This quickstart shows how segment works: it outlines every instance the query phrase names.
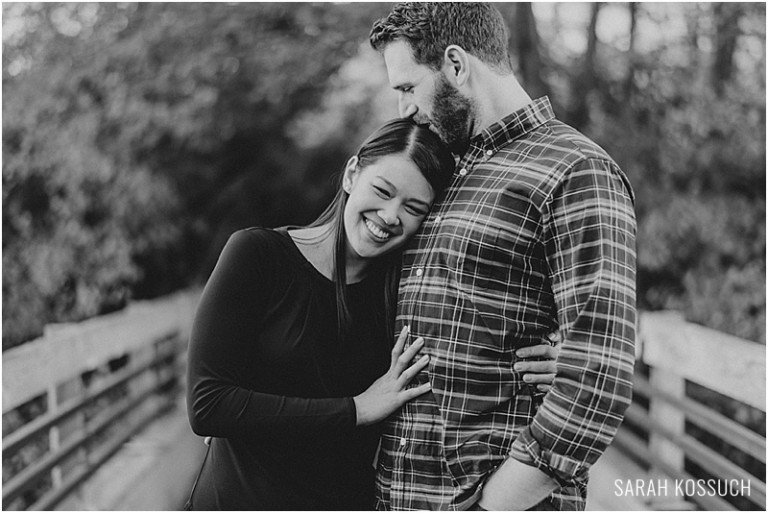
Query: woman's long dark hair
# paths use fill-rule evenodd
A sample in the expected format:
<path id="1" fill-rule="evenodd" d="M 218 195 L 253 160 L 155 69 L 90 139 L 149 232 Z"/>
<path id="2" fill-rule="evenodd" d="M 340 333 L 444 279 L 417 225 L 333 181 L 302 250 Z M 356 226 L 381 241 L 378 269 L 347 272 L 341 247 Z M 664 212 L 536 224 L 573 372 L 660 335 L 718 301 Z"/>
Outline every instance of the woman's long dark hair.
<path id="1" fill-rule="evenodd" d="M 398 119 L 387 122 L 370 135 L 362 144 L 356 153 L 359 169 L 365 168 L 385 156 L 402 154 L 411 160 L 419 169 L 430 185 L 436 196 L 449 184 L 454 170 L 454 158 L 436 134 L 432 132 L 425 126 L 419 125 L 409 119 Z M 329 235 L 335 236 L 334 253 L 334 278 L 336 294 L 339 336 L 343 339 L 349 328 L 351 322 L 346 290 L 346 248 L 347 240 L 344 224 L 344 211 L 348 196 L 339 182 L 339 188 L 335 197 L 326 209 L 310 226 L 312 227 L 331 224 L 333 230 Z M 383 323 L 390 341 L 394 339 L 394 322 L 400 273 L 401 253 L 396 252 L 376 260 L 376 267 L 384 269 L 385 282 L 384 293 L 385 309 Z M 343 181 L 343 170 L 339 181 Z"/>

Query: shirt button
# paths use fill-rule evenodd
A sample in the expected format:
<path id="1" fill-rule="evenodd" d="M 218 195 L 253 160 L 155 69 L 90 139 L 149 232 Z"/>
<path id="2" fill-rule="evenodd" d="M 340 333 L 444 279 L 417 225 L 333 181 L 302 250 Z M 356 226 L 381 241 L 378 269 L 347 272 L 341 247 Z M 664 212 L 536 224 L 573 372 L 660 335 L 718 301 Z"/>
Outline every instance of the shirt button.
<path id="1" fill-rule="evenodd" d="M 406 445 L 406 439 L 405 437 L 401 437 L 400 442 L 400 447 L 405 447 Z"/>
<path id="2" fill-rule="evenodd" d="M 423 273 L 423 269 L 421 268 L 420 268 L 416 270 L 415 275 L 421 277 Z"/>
<path id="3" fill-rule="evenodd" d="M 493 155 L 493 150 L 490 150 L 490 149 L 486 151 L 486 155 L 489 156 Z"/>
<path id="4" fill-rule="evenodd" d="M 466 168 L 462 168 L 459 172 L 460 175 L 462 176 L 466 176 L 467 172 L 468 172 Z"/>
<path id="5" fill-rule="evenodd" d="M 434 220 L 435 225 L 436 224 L 440 223 L 442 219 L 441 216 L 437 216 Z"/>

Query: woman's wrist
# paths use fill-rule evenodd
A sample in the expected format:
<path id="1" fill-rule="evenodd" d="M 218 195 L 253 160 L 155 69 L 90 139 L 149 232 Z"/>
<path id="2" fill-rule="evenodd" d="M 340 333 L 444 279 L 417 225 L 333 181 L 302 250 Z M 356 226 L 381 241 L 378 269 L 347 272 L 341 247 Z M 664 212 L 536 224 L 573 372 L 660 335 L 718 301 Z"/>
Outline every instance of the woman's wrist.
<path id="1" fill-rule="evenodd" d="M 354 414 L 355 426 L 363 426 L 368 424 L 368 423 L 365 417 L 365 409 L 359 396 L 353 396 L 352 399 Z"/>

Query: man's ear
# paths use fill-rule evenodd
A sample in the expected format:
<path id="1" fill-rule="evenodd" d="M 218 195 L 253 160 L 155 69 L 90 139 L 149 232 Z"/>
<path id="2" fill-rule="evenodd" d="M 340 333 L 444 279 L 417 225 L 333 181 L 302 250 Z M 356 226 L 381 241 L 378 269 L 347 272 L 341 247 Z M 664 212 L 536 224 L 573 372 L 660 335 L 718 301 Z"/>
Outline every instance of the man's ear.
<path id="1" fill-rule="evenodd" d="M 342 185 L 345 192 L 350 193 L 353 187 L 359 173 L 358 166 L 359 160 L 356 155 L 349 158 L 346 164 L 345 169 L 343 174 Z"/>
<path id="2" fill-rule="evenodd" d="M 448 80 L 458 87 L 464 85 L 468 81 L 470 73 L 469 56 L 464 49 L 457 45 L 450 45 L 445 49 L 444 54 L 443 70 Z"/>

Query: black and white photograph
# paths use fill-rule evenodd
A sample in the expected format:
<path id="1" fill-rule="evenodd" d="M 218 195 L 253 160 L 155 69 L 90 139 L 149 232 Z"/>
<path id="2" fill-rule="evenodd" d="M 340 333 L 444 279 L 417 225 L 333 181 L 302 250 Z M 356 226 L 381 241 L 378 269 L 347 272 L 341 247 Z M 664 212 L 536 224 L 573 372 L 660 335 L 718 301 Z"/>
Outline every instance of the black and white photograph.
<path id="1" fill-rule="evenodd" d="M 2 2 L 2 509 L 9 511 L 433 511 L 766 511 L 766 3 L 758 2 Z"/>

